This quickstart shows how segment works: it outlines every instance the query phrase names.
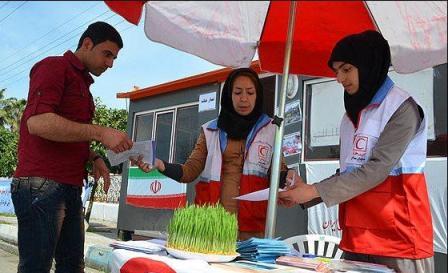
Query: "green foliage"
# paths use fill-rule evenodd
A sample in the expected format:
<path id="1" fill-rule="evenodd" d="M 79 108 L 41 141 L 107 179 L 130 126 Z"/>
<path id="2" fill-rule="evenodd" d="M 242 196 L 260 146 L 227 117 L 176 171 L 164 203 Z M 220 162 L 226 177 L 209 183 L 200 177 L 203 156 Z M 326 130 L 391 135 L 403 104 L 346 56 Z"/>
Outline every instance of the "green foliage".
<path id="1" fill-rule="evenodd" d="M 12 132 L 0 126 L 0 177 L 11 177 L 14 173 L 17 162 L 17 150 L 18 136 L 17 132 Z"/>
<path id="2" fill-rule="evenodd" d="M 8 129 L 13 132 L 17 133 L 19 129 L 20 122 L 21 116 L 25 107 L 26 103 L 26 99 L 9 98 L 5 98 L 4 96 L 6 89 L 0 89 L 0 126 Z"/>
<path id="3" fill-rule="evenodd" d="M 93 120 L 93 124 L 99 125 L 112 128 L 123 131 L 126 131 L 127 127 L 127 119 L 128 115 L 127 110 L 121 109 L 115 109 L 109 108 L 101 102 L 101 98 L 95 98 L 95 104 L 96 110 L 95 115 Z M 109 162 L 106 158 L 106 149 L 101 143 L 94 141 L 91 145 L 91 149 L 104 158 L 106 162 L 112 173 L 118 174 L 122 172 L 122 164 L 117 166 L 111 167 Z M 88 170 L 91 171 L 91 166 L 88 166 Z"/>
<path id="4" fill-rule="evenodd" d="M 6 89 L 0 89 L 0 177 L 9 177 L 13 175 L 17 162 L 17 155 L 18 133 L 20 119 L 27 100 L 14 98 L 5 98 L 5 93 Z"/>
<path id="5" fill-rule="evenodd" d="M 194 252 L 211 254 L 232 255 L 236 253 L 236 244 L 238 232 L 238 228 L 236 215 L 227 211 L 219 204 L 211 206 L 201 206 L 191 205 L 185 208 L 176 209 L 168 227 L 168 237 L 167 246 L 172 248 Z"/>

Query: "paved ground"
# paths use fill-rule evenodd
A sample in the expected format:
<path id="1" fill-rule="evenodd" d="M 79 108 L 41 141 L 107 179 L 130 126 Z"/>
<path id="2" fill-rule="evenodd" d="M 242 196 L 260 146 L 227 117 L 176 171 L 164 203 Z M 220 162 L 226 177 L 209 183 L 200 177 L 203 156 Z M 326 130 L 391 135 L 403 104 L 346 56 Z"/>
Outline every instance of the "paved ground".
<path id="1" fill-rule="evenodd" d="M 4 273 L 17 273 L 18 256 L 15 255 L 0 249 L 0 258 L 1 272 Z M 98 271 L 90 268 L 86 268 L 84 273 L 101 273 L 101 271 Z"/>

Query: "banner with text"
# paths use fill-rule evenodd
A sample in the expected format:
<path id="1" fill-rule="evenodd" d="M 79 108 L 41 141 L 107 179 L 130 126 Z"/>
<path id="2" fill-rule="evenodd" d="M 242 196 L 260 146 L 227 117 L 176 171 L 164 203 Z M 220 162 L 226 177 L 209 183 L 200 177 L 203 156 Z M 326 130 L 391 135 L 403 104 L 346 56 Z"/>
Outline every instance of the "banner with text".
<path id="1" fill-rule="evenodd" d="M 4 178 L 0 177 L 0 213 L 13 214 L 15 214 L 13 204 L 11 198 L 11 193 L 10 186 L 12 179 L 13 178 Z"/>
<path id="2" fill-rule="evenodd" d="M 323 234 L 337 237 L 341 238 L 341 229 L 339 225 L 338 218 L 338 206 L 334 206 L 328 209 L 323 202 L 318 205 L 308 208 L 308 234 Z M 338 162 L 334 161 L 331 162 L 327 161 L 322 162 L 314 162 L 306 164 L 306 171 L 307 183 L 312 184 L 320 181 L 334 174 L 336 170 L 339 166 Z"/>

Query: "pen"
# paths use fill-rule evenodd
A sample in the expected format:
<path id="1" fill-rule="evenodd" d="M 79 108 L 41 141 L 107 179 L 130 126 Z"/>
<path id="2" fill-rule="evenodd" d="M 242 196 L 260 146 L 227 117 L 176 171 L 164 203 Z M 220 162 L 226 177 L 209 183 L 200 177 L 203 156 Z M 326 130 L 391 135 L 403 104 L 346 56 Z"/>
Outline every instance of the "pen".
<path id="1" fill-rule="evenodd" d="M 295 184 L 295 180 L 296 172 L 294 171 L 292 179 L 288 179 L 287 189 L 288 189 L 294 185 Z"/>
<path id="2" fill-rule="evenodd" d="M 317 256 L 313 254 L 310 254 L 306 253 L 301 255 L 303 256 L 301 257 L 306 258 L 316 258 Z"/>

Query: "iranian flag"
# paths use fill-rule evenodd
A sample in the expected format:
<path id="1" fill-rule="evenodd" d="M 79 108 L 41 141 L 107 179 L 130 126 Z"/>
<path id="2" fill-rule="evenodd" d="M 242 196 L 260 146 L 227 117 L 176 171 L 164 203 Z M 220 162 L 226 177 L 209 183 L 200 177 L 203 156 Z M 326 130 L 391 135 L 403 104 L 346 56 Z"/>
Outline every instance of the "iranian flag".
<path id="1" fill-rule="evenodd" d="M 128 173 L 128 182 L 126 203 L 138 207 L 164 209 L 175 209 L 181 207 L 185 207 L 187 201 L 186 194 L 186 184 L 178 182 L 162 174 L 158 170 L 154 170 L 148 173 L 142 171 L 136 167 L 130 167 Z"/>

